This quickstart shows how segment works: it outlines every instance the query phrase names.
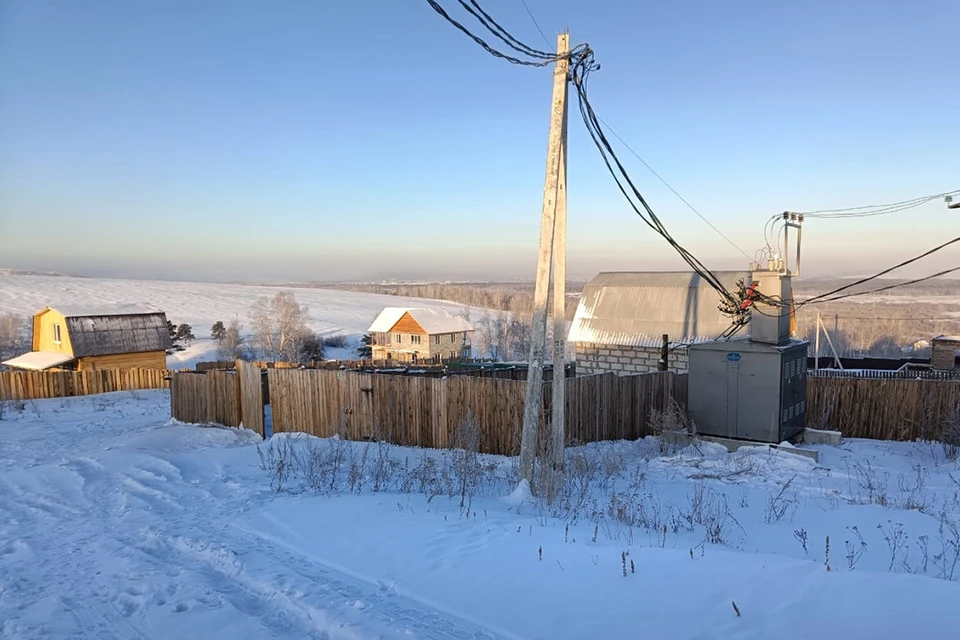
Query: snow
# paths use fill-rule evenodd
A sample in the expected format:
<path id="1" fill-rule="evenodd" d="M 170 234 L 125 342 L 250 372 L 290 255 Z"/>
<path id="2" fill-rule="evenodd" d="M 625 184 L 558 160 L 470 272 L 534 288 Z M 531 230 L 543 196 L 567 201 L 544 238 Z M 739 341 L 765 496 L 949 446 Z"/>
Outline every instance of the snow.
<path id="1" fill-rule="evenodd" d="M 377 317 L 367 330 L 370 332 L 385 333 L 390 331 L 403 316 L 408 312 L 426 332 L 431 335 L 438 334 L 464 332 L 473 331 L 472 326 L 463 318 L 439 309 L 409 308 L 390 307 L 383 310 Z"/>
<path id="2" fill-rule="evenodd" d="M 282 290 L 292 292 L 300 304 L 308 306 L 310 328 L 322 336 L 342 334 L 348 337 L 353 348 L 327 352 L 326 357 L 333 359 L 354 359 L 360 339 L 373 319 L 386 307 L 402 306 L 446 311 L 457 316 L 466 307 L 454 303 L 338 290 L 230 284 L 124 280 L 46 276 L 0 275 L 0 314 L 11 312 L 25 316 L 31 316 L 56 301 L 58 310 L 75 306 L 88 309 L 114 305 L 119 301 L 155 307 L 165 312 L 168 320 L 176 324 L 189 323 L 198 339 L 183 351 L 167 357 L 171 369 L 192 368 L 197 362 L 217 359 L 217 344 L 209 339 L 210 326 L 219 319 L 228 325 L 235 317 L 243 327 L 241 333 L 250 334 L 249 312 L 251 306 L 258 297 L 269 297 Z"/>
<path id="3" fill-rule="evenodd" d="M 71 302 L 61 305 L 53 304 L 49 306 L 66 317 L 89 317 L 123 315 L 139 315 L 160 313 L 162 310 L 151 305 L 134 302 L 128 302 L 118 301 L 118 302 L 90 305 L 78 304 Z"/>
<path id="4" fill-rule="evenodd" d="M 847 440 L 841 447 L 818 445 L 819 462 L 767 447 L 748 447 L 731 454 L 707 442 L 672 451 L 653 437 L 636 442 L 604 442 L 568 450 L 567 484 L 552 507 L 516 483 L 516 459 L 280 434 L 259 446 L 264 460 L 314 460 L 313 476 L 296 464 L 277 491 L 276 465 L 262 464 L 256 435 L 246 430 L 181 425 L 169 419 L 167 391 L 138 391 L 7 405 L 0 421 L 0 638 L 955 638 L 960 612 L 955 608 L 960 595 L 952 529 L 960 516 L 960 466 L 937 444 Z"/>
<path id="5" fill-rule="evenodd" d="M 72 354 L 65 354 L 57 352 L 40 352 L 29 352 L 8 360 L 3 361 L 1 364 L 23 369 L 43 370 L 60 365 L 73 359 Z"/>

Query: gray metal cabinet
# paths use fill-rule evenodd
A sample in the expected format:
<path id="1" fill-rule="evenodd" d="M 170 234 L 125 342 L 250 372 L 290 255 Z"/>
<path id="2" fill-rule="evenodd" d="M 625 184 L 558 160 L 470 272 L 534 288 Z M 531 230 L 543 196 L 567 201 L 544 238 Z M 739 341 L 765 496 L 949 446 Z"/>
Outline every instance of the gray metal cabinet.
<path id="1" fill-rule="evenodd" d="M 763 344 L 745 338 L 696 344 L 689 347 L 689 411 L 699 433 L 729 438 L 776 443 L 789 439 L 804 429 L 806 421 L 806 362 L 808 345 L 806 341 L 792 340 L 780 345 Z"/>

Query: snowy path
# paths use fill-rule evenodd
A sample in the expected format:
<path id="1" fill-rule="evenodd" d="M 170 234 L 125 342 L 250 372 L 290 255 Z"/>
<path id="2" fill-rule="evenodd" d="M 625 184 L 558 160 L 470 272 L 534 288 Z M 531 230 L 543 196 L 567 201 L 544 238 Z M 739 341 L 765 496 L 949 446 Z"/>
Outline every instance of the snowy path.
<path id="1" fill-rule="evenodd" d="M 248 431 L 168 424 L 168 396 L 163 390 L 33 402 L 0 420 L 0 639 L 210 639 L 279 638 L 469 640 L 578 640 L 582 638 L 746 639 L 953 638 L 960 627 L 960 532 L 952 534 L 960 511 L 960 460 L 947 460 L 934 444 L 855 441 L 821 449 L 821 462 L 753 447 L 731 455 L 712 447 L 661 456 L 655 441 L 600 443 L 570 450 L 570 498 L 581 506 L 575 516 L 569 503 L 553 512 L 535 500 L 506 498 L 516 478 L 506 458 L 482 457 L 473 507 L 463 512 L 450 492 L 450 453 L 279 435 L 266 446 L 341 453 L 334 491 L 320 493 L 305 486 L 303 473 L 289 480 L 285 493 L 275 494 L 257 456 L 257 436 Z M 378 492 L 370 485 L 389 459 L 393 475 Z M 350 488 L 362 463 L 365 487 Z"/>
<path id="2" fill-rule="evenodd" d="M 115 414 L 109 422 L 126 426 L 127 431 L 92 428 L 96 420 L 49 421 L 42 448 L 35 437 L 3 440 L 3 474 L 0 478 L 0 620 L 0 638 L 182 638 L 186 637 L 393 638 L 496 638 L 478 626 L 294 554 L 229 524 L 233 519 L 272 496 L 268 488 L 253 487 L 245 476 L 256 460 L 249 447 L 237 450 L 243 455 L 229 456 L 231 448 L 251 444 L 253 433 L 233 430 L 151 425 L 151 419 L 117 420 Z M 143 451 L 159 441 L 167 445 L 162 454 Z M 16 429 L 16 423 L 4 422 L 4 430 Z M 211 451 L 217 450 L 216 464 L 209 460 Z"/>

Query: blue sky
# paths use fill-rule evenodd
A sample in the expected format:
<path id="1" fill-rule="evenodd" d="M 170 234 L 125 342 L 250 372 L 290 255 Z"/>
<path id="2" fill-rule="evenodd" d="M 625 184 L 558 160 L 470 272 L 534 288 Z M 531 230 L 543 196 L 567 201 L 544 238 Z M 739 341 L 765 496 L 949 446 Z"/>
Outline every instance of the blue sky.
<path id="1" fill-rule="evenodd" d="M 550 70 L 515 67 L 488 55 L 417 0 L 370 0 L 366 2 L 246 1 L 167 2 L 0 0 L 0 266 L 110 275 L 188 279 L 532 278 L 538 238 L 551 85 Z M 960 2 L 943 1 L 673 2 L 526 0 L 548 38 L 567 27 L 574 42 L 589 41 L 602 67 L 591 79 L 592 100 L 601 117 L 700 211 L 750 254 L 761 246 L 763 221 L 776 212 L 894 201 L 960 188 L 960 89 L 956 73 Z M 627 209 L 570 105 L 568 275 L 583 278 L 602 270 L 683 268 L 680 260 Z M 807 274 L 865 273 L 919 253 L 960 228 L 960 215 L 937 202 L 903 214 L 851 221 L 809 221 L 804 233 Z M 742 268 L 746 260 L 694 215 L 626 150 L 619 150 L 634 178 L 674 235 L 712 268 Z M 519 0 L 487 0 L 483 6 L 514 33 L 534 46 L 546 46 Z M 921 275 L 960 263 L 956 248 L 904 275 Z M 440 2 L 457 16 L 455 0 Z"/>

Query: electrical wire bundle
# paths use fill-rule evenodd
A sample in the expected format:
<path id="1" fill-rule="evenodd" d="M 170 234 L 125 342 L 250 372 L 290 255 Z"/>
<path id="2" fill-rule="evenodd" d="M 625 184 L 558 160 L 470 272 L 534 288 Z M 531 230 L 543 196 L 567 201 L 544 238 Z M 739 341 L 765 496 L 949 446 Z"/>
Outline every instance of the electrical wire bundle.
<path id="1" fill-rule="evenodd" d="M 534 48 L 517 39 L 481 8 L 477 0 L 458 0 L 459 4 L 491 34 L 516 53 L 512 55 L 497 49 L 452 17 L 434 0 L 427 0 L 428 4 L 442 17 L 493 56 L 517 65 L 543 67 L 565 59 L 570 63 L 570 79 L 576 91 L 580 113 L 589 134 L 618 188 L 631 207 L 647 226 L 664 239 L 699 276 L 721 296 L 719 310 L 733 319 L 731 326 L 720 338 L 730 337 L 748 323 L 751 311 L 769 315 L 755 306 L 756 301 L 774 307 L 791 307 L 797 309 L 808 304 L 837 301 L 845 298 L 879 292 L 918 283 L 958 271 L 960 267 L 948 269 L 928 276 L 867 291 L 842 293 L 930 255 L 960 241 L 959 236 L 924 253 L 871 276 L 795 304 L 760 293 L 741 281 L 737 283 L 736 292 L 729 291 L 713 272 L 672 236 L 635 185 L 614 150 L 590 101 L 587 87 L 590 74 L 599 68 L 592 49 L 586 43 L 578 45 L 562 55 Z M 933 200 L 960 194 L 960 189 L 887 204 L 792 213 L 812 218 L 834 219 L 866 217 L 891 214 L 915 208 Z M 756 254 L 758 263 L 764 258 L 776 258 L 780 238 L 784 230 L 784 215 L 779 213 L 764 225 L 765 248 Z"/>
<path id="2" fill-rule="evenodd" d="M 811 218 L 830 219 L 857 218 L 891 214 L 909 210 L 915 208 L 932 201 L 960 194 L 960 189 L 936 194 L 922 196 L 909 200 L 885 204 L 833 209 L 825 209 L 807 212 L 794 212 Z"/>
<path id="3" fill-rule="evenodd" d="M 734 318 L 734 326 L 737 330 L 748 322 L 750 312 L 742 306 L 744 301 L 729 291 L 713 272 L 688 250 L 676 241 L 639 191 L 616 154 L 590 101 L 587 89 L 590 72 L 600 69 L 588 44 L 580 44 L 563 56 L 536 49 L 521 42 L 500 25 L 480 7 L 476 0 L 458 0 L 459 4 L 496 38 L 518 53 L 529 58 L 524 59 L 497 50 L 452 17 L 434 0 L 426 0 L 435 11 L 491 54 L 515 64 L 530 66 L 545 66 L 561 59 L 568 59 L 570 63 L 570 79 L 576 91 L 581 116 L 589 134 L 618 188 L 634 211 L 646 225 L 670 244 L 687 264 L 710 286 L 721 296 L 720 311 Z"/>

